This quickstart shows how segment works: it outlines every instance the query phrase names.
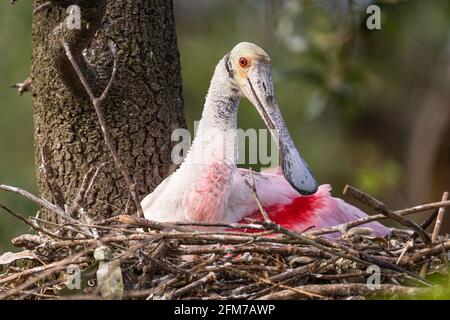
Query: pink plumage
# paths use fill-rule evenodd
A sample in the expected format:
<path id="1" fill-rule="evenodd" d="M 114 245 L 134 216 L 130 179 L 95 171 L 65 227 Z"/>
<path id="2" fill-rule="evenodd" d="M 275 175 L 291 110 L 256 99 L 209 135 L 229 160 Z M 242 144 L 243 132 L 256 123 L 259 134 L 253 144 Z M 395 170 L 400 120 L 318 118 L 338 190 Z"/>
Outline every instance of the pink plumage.
<path id="1" fill-rule="evenodd" d="M 237 45 L 217 63 L 206 98 L 201 120 L 189 152 L 177 171 L 168 176 L 153 192 L 145 197 L 141 203 L 144 214 L 147 219 L 163 222 L 183 221 L 188 222 L 230 223 L 243 222 L 249 219 L 262 219 L 257 204 L 248 184 L 254 182 L 259 199 L 273 221 L 287 228 L 301 232 L 311 227 L 318 228 L 334 226 L 368 216 L 360 210 L 330 195 L 331 186 L 323 185 L 317 188 L 317 183 L 311 171 L 299 153 L 286 127 L 275 99 L 275 93 L 273 85 L 270 58 L 263 49 L 251 43 L 244 42 Z M 237 122 L 237 113 L 239 102 L 245 96 L 255 107 L 273 136 L 278 142 L 281 153 L 281 165 L 283 169 L 275 168 L 251 174 L 249 170 L 237 168 L 238 155 Z M 376 235 L 386 235 L 390 230 L 378 223 L 365 224 L 372 229 Z M 250 65 L 241 66 L 239 62 L 243 56 Z M 309 195 L 303 197 L 299 192 Z"/>
<path id="2" fill-rule="evenodd" d="M 273 168 L 260 173 L 267 178 L 264 184 L 257 182 L 257 192 L 265 210 L 272 221 L 286 228 L 300 232 L 312 228 L 316 229 L 334 226 L 346 223 L 355 220 L 367 217 L 366 213 L 338 198 L 332 197 L 330 193 L 331 189 L 330 185 L 321 185 L 316 193 L 307 196 L 303 196 L 296 192 L 283 177 L 280 168 Z M 388 234 L 390 230 L 378 222 L 371 222 L 361 226 L 372 228 L 374 234 L 378 236 L 384 236 Z M 246 216 L 239 221 L 242 223 L 258 220 L 263 220 L 262 215 L 258 209 L 246 213 Z M 277 187 L 278 192 L 270 190 L 274 183 Z M 268 194 L 275 199 L 267 199 Z M 286 197 L 291 198 L 286 202 Z"/>
<path id="3" fill-rule="evenodd" d="M 191 190 L 183 199 L 182 205 L 187 209 L 186 217 L 192 221 L 215 222 L 221 219 L 221 212 L 224 212 L 226 201 L 223 200 L 228 197 L 227 188 L 222 187 L 228 183 L 228 178 L 231 173 L 230 167 L 223 163 L 216 163 L 218 162 L 205 166 L 205 170 L 199 172 L 199 176 L 192 183 Z"/>

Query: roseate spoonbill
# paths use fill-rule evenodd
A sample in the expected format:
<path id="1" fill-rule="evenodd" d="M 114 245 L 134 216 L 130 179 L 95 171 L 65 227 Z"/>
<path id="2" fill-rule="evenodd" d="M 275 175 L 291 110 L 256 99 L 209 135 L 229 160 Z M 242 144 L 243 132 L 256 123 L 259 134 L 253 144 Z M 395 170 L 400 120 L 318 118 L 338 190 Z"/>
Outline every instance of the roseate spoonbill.
<path id="1" fill-rule="evenodd" d="M 164 180 L 153 192 L 145 197 L 141 203 L 146 219 L 164 222 L 184 221 L 189 222 L 239 222 L 246 218 L 262 219 L 252 192 L 245 181 L 254 182 L 258 197 L 272 220 L 287 228 L 298 231 L 303 231 L 310 227 L 318 228 L 336 225 L 367 216 L 363 212 L 341 200 L 330 195 L 331 186 L 327 185 L 318 186 L 315 178 L 295 147 L 284 122 L 275 99 L 271 69 L 271 61 L 267 53 L 255 44 L 244 42 L 235 46 L 230 53 L 224 56 L 217 65 L 208 92 L 196 136 L 186 157 L 178 169 Z M 237 167 L 237 139 L 233 132 L 237 127 L 237 110 L 241 97 L 246 97 L 255 107 L 279 144 L 281 159 L 281 167 L 256 173 L 251 179 L 251 171 Z M 370 223 L 366 225 L 378 235 L 385 235 L 390 230 L 378 223 Z"/>

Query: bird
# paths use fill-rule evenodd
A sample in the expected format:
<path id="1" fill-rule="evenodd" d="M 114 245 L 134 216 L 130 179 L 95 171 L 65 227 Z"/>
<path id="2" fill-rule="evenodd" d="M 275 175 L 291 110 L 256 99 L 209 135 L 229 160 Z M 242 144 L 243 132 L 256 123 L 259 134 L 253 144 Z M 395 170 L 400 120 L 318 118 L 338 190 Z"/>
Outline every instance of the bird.
<path id="1" fill-rule="evenodd" d="M 261 47 L 249 42 L 241 42 L 222 58 L 216 66 L 205 100 L 202 116 L 199 122 L 196 135 L 186 156 L 176 171 L 163 180 L 155 189 L 142 200 L 141 204 L 145 219 L 163 222 L 220 223 L 235 223 L 253 220 L 263 220 L 255 195 L 272 221 L 290 230 L 302 232 L 308 229 L 315 229 L 335 226 L 368 216 L 364 212 L 340 199 L 331 196 L 331 186 L 326 184 L 318 186 L 316 179 L 293 142 L 276 101 L 272 76 L 271 58 Z M 255 107 L 278 144 L 280 151 L 280 166 L 259 172 L 237 167 L 238 152 L 236 132 L 237 126 L 237 113 L 241 98 L 247 98 Z M 361 226 L 370 228 L 375 236 L 386 236 L 390 229 L 377 222 L 372 222 Z"/>

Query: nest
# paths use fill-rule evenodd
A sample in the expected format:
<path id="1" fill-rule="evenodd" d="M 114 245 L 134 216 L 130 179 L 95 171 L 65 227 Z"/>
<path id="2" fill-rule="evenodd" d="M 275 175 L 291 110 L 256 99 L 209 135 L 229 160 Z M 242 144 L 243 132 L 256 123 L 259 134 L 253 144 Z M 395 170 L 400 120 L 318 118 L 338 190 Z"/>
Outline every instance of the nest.
<path id="1" fill-rule="evenodd" d="M 379 214 L 330 228 L 308 230 L 302 233 L 291 231 L 270 221 L 264 213 L 263 221 L 251 221 L 247 224 L 159 223 L 127 215 L 121 215 L 102 221 L 68 219 L 55 230 L 55 226 L 36 218 L 25 219 L 4 205 L 0 206 L 36 230 L 36 234 L 24 234 L 12 240 L 14 246 L 24 249 L 20 252 L 3 254 L 0 258 L 0 266 L 4 269 L 0 276 L 0 299 L 306 299 L 355 299 L 417 297 L 440 297 L 448 293 L 448 253 L 450 240 L 449 236 L 437 236 L 435 228 L 442 223 L 443 207 L 450 205 L 448 200 L 393 212 L 373 198 L 349 186 L 346 192 L 361 202 L 372 206 Z M 405 225 L 408 229 L 394 229 L 387 238 L 374 237 L 369 229 L 363 226 L 365 222 L 390 218 Z M 405 217 L 410 213 L 436 209 L 420 226 Z M 437 220 L 432 236 L 423 230 Z M 23 190 L 8 190 L 24 195 Z"/>

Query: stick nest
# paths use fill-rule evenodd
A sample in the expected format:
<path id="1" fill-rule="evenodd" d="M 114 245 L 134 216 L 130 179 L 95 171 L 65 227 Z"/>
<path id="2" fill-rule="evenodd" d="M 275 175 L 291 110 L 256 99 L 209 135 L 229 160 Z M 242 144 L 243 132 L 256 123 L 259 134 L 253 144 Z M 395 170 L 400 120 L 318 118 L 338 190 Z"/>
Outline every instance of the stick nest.
<path id="1" fill-rule="evenodd" d="M 40 233 L 22 235 L 12 240 L 14 246 L 24 248 L 22 252 L 2 254 L 0 261 L 3 271 L 0 275 L 0 299 L 228 299 L 364 299 L 374 297 L 390 298 L 437 295 L 448 290 L 448 268 L 447 253 L 450 243 L 449 236 L 442 236 L 427 245 L 415 234 L 406 230 L 394 229 L 388 238 L 378 238 L 370 235 L 370 230 L 364 227 L 340 228 L 341 234 L 334 233 L 335 237 L 322 236 L 338 228 L 295 233 L 268 222 L 255 222 L 245 225 L 165 224 L 125 215 L 98 222 L 63 223 L 57 228 L 45 228 L 43 223 L 39 224 Z M 420 276 L 420 272 L 444 278 L 444 285 L 437 285 Z M 37 227 L 37 220 L 32 218 L 27 221 Z"/>

